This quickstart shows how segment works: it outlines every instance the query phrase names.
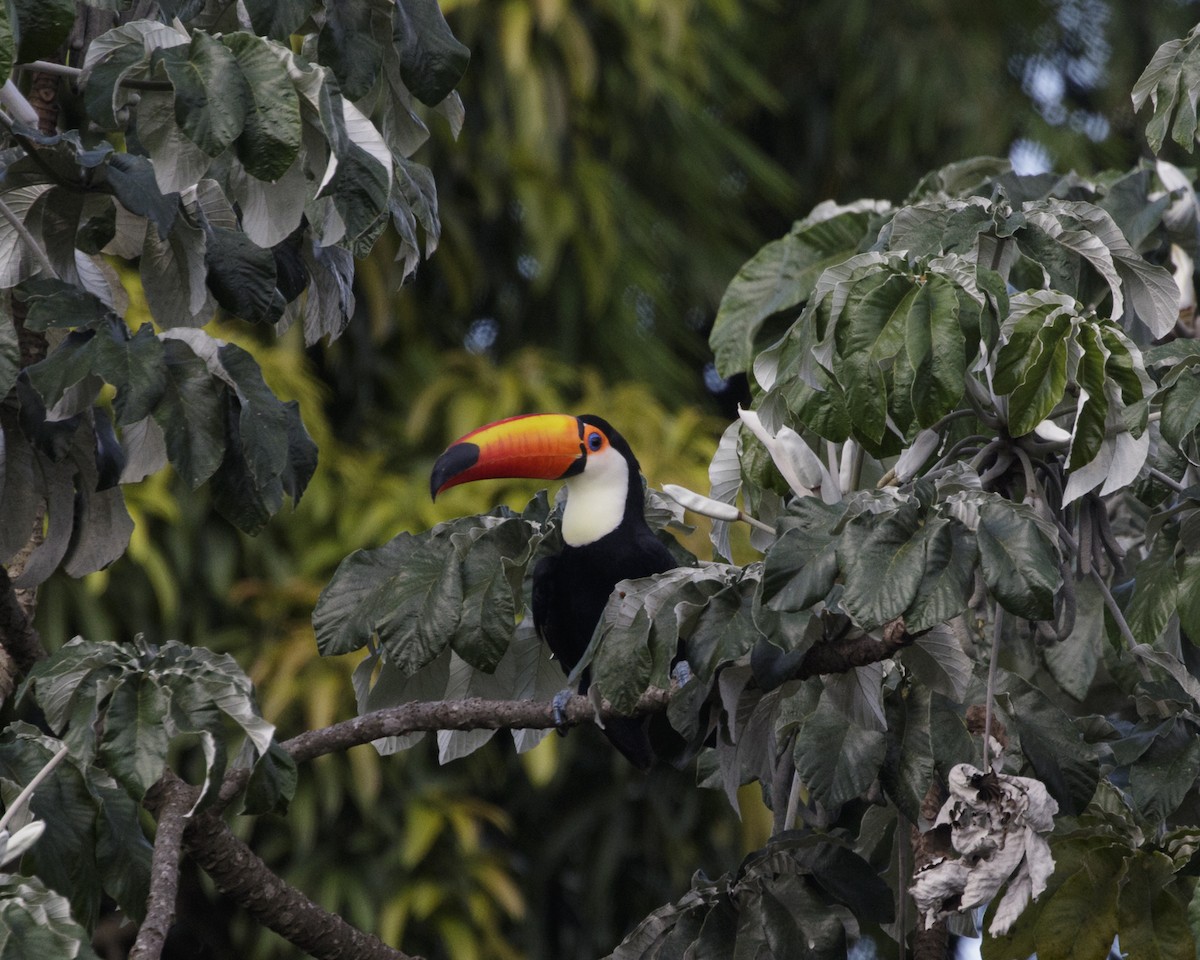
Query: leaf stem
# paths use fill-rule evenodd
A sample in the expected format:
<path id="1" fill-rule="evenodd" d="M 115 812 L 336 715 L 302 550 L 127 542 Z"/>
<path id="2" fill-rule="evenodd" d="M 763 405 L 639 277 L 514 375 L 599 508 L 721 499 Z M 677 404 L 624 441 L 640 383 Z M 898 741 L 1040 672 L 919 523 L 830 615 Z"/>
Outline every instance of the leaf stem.
<path id="1" fill-rule="evenodd" d="M 28 63 L 15 65 L 14 70 L 36 72 L 69 77 L 77 80 L 82 76 L 83 70 L 77 67 L 40 60 L 36 60 Z M 167 80 L 161 80 L 130 78 L 122 78 L 117 85 L 133 89 L 159 91 L 169 91 L 174 89 L 173 84 Z"/>
<path id="2" fill-rule="evenodd" d="M 29 783 L 18 795 L 0 819 L 0 830 L 5 829 L 10 821 L 16 814 L 30 799 L 35 791 L 53 771 L 57 765 L 65 759 L 69 752 L 68 746 L 64 744 L 32 779 Z"/>
<path id="3" fill-rule="evenodd" d="M 58 278 L 57 272 L 43 249 L 13 210 L 0 198 L 0 214 L 10 225 L 51 278 Z"/>
<path id="4" fill-rule="evenodd" d="M 991 769 L 990 756 L 991 730 L 996 672 L 1000 643 L 1003 631 L 1004 609 L 997 603 L 994 614 L 993 639 L 990 656 L 985 705 L 985 719 L 983 733 L 983 762 L 982 767 L 985 774 Z"/>

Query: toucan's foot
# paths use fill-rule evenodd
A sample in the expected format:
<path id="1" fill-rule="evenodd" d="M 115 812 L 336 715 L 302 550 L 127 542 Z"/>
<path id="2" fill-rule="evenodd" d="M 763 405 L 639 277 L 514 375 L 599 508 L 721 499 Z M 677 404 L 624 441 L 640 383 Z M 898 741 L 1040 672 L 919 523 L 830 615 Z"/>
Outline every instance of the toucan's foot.
<path id="1" fill-rule="evenodd" d="M 554 695 L 552 702 L 553 717 L 557 731 L 561 736 L 566 736 L 566 706 L 576 692 L 571 688 L 565 688 Z"/>
<path id="2" fill-rule="evenodd" d="M 671 668 L 671 678 L 673 685 L 678 688 L 684 686 L 693 679 L 694 674 L 687 660 L 680 660 Z"/>

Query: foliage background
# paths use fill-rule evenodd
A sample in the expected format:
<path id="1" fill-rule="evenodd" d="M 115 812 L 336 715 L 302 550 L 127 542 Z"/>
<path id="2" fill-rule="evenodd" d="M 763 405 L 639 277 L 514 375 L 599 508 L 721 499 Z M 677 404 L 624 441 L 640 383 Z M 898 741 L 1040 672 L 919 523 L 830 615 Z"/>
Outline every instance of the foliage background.
<path id="1" fill-rule="evenodd" d="M 268 694 L 263 713 L 286 734 L 353 713 L 347 658 L 318 661 L 309 618 L 316 596 L 343 555 L 448 517 L 485 510 L 499 498 L 520 506 L 530 488 L 466 487 L 431 505 L 426 480 L 431 459 L 452 438 L 486 420 L 534 409 L 602 412 L 629 437 L 651 482 L 702 488 L 722 420 L 741 389 L 707 370 L 706 332 L 725 284 L 747 256 L 821 199 L 882 195 L 898 201 L 926 170 L 967 155 L 996 154 L 1085 171 L 1131 165 L 1143 151 L 1126 92 L 1159 43 L 1190 28 L 1198 8 L 1188 3 L 1109 4 L 1094 0 L 962 4 L 941 0 L 890 5 L 886 21 L 869 0 L 797 4 L 726 0 L 508 0 L 504 4 L 462 1 L 444 7 L 455 33 L 473 52 L 462 87 L 467 123 L 457 143 L 439 125 L 419 158 L 437 172 L 443 231 L 437 253 L 403 289 L 387 236 L 357 273 L 360 315 L 337 344 L 306 351 L 297 335 L 256 349 L 269 384 L 284 399 L 299 399 L 322 459 L 300 507 L 252 539 L 236 531 L 165 472 L 127 494 L 138 525 L 127 557 L 81 582 L 55 578 L 42 589 L 38 625 L 47 641 L 123 639 L 153 623 L 171 637 L 232 652 Z M 442 770 L 430 744 L 384 762 L 366 747 L 306 767 L 288 819 L 257 822 L 254 843 L 274 868 L 352 921 L 427 957 L 593 957 L 609 951 L 632 923 L 685 888 L 694 864 L 719 874 L 762 841 L 768 826 L 749 798 L 740 824 L 719 795 L 670 788 L 683 774 L 632 775 L 586 730 L 517 758 L 503 740 Z M 293 948 L 235 916 L 196 878 L 180 930 L 177 956 L 291 957 Z M 231 324 L 219 334 L 237 342 L 255 331 Z"/>

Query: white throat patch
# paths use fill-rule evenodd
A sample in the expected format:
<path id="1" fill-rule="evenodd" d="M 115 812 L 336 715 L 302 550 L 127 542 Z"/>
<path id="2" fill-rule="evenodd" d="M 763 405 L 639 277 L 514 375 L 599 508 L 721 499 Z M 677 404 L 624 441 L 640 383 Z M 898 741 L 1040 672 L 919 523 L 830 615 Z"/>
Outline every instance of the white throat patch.
<path id="1" fill-rule="evenodd" d="M 583 472 L 566 480 L 567 498 L 562 521 L 562 533 L 565 543 L 572 546 L 581 546 L 595 541 L 616 529 L 624 515 L 629 483 L 629 464 L 620 453 L 610 447 L 601 452 L 589 455 Z"/>

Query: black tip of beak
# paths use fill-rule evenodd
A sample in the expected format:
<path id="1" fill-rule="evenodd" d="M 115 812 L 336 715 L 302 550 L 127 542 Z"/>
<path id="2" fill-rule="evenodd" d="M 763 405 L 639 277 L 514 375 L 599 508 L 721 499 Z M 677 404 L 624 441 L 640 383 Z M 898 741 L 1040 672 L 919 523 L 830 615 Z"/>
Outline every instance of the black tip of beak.
<path id="1" fill-rule="evenodd" d="M 476 444 L 467 442 L 452 445 L 436 461 L 431 474 L 430 486 L 432 499 L 436 499 L 437 495 L 444 486 L 456 476 L 474 465 L 478 461 L 480 450 Z"/>

